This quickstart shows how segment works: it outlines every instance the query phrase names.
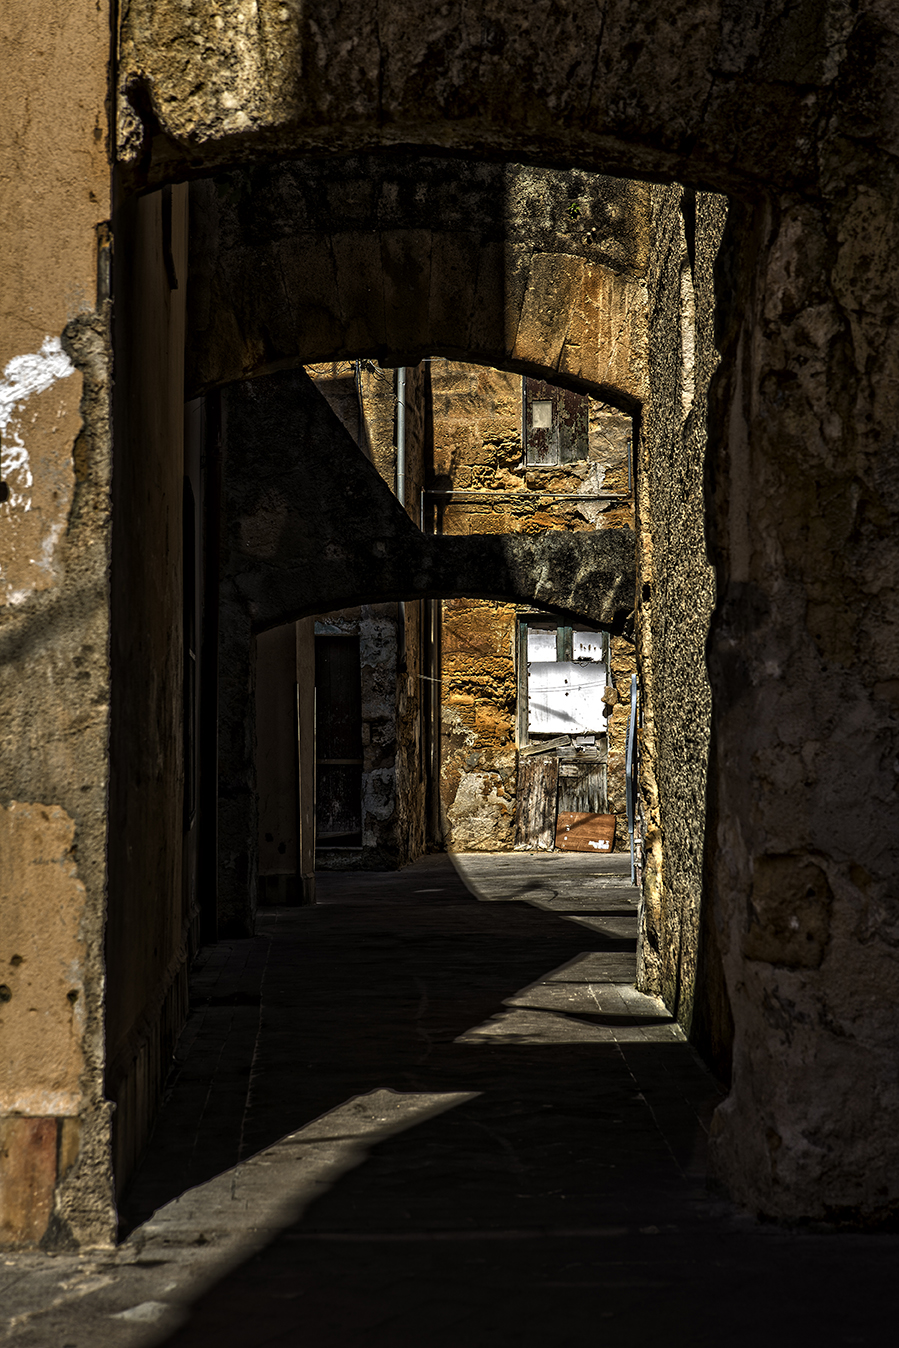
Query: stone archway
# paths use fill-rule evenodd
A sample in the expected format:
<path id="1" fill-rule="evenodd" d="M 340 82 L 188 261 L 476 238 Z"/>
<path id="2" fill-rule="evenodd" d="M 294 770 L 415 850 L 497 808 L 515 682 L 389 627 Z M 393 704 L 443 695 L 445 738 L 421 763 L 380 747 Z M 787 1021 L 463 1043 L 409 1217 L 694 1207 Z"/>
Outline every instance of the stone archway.
<path id="1" fill-rule="evenodd" d="M 122 18 L 119 47 L 117 160 L 138 184 L 150 186 L 233 164 L 346 153 L 411 145 L 502 160 L 571 165 L 629 176 L 661 176 L 723 191 L 813 185 L 816 175 L 815 143 L 825 132 L 822 112 L 852 97 L 861 60 L 851 43 L 889 35 L 875 8 L 851 18 L 839 3 L 732 12 L 722 5 L 645 5 L 636 0 L 617 0 L 564 14 L 553 4 L 488 3 L 470 12 L 388 2 L 374 11 L 364 1 L 316 8 L 315 13 L 265 0 L 246 13 L 238 1 L 193 4 L 189 14 L 173 1 L 132 0 Z"/>
<path id="2" fill-rule="evenodd" d="M 285 155 L 359 152 L 402 145 L 659 177 L 730 192 L 738 199 L 719 266 L 719 341 L 723 359 L 712 403 L 706 512 L 719 592 L 709 649 L 713 689 L 712 823 L 706 860 L 736 1024 L 733 1094 L 718 1116 L 714 1150 L 719 1175 L 739 1201 L 777 1217 L 842 1215 L 873 1222 L 894 1203 L 894 1076 L 893 922 L 888 910 L 898 833 L 890 771 L 896 741 L 893 630 L 896 600 L 895 457 L 897 177 L 888 151 L 897 129 L 885 92 L 897 37 L 874 6 L 858 14 L 810 3 L 761 18 L 750 8 L 733 21 L 714 7 L 656 10 L 619 0 L 545 40 L 540 12 L 520 21 L 503 5 L 476 27 L 397 9 L 371 19 L 345 6 L 315 33 L 288 14 L 283 32 L 263 6 L 253 33 L 187 31 L 171 13 L 133 5 L 125 24 L 122 69 L 126 89 L 120 154 L 135 182 L 149 184 Z M 873 978 L 885 995 L 860 1007 L 854 989 Z M 262 52 L 280 52 L 277 79 L 268 78 Z M 202 59 L 205 79 L 190 78 Z"/>
<path id="3" fill-rule="evenodd" d="M 642 184 L 579 171 L 554 171 L 405 152 L 255 166 L 221 173 L 190 185 L 190 283 L 185 383 L 189 394 L 296 363 L 371 357 L 408 365 L 435 354 L 513 370 L 534 370 L 575 387 L 589 384 L 596 395 L 635 413 L 647 397 L 647 276 L 650 216 L 648 189 Z"/>

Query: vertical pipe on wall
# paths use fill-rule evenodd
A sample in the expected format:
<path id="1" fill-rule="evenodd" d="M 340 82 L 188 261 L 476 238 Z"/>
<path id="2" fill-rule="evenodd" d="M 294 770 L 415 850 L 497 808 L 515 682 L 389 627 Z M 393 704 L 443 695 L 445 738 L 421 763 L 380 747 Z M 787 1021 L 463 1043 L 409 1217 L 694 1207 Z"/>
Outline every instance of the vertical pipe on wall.
<path id="1" fill-rule="evenodd" d="M 400 505 L 405 508 L 406 470 L 406 367 L 398 367 L 396 379 L 396 495 Z M 406 672 L 406 612 L 405 603 L 401 601 L 398 607 L 398 671 Z"/>
<path id="2" fill-rule="evenodd" d="M 397 371 L 396 452 L 396 495 L 400 505 L 405 506 L 406 448 L 406 367 L 399 367 Z"/>

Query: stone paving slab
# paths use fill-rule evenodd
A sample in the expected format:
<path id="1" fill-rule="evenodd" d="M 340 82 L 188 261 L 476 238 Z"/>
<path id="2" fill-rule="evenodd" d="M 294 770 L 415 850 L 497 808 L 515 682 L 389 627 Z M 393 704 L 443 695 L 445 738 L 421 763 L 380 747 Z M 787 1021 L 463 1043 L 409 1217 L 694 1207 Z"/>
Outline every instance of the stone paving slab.
<path id="1" fill-rule="evenodd" d="M 658 1340 L 670 1346 L 879 1344 L 894 1337 L 898 1238 L 784 1232 L 759 1225 L 707 1191 L 704 1150 L 712 1112 L 722 1094 L 661 1004 L 633 989 L 635 894 L 627 882 L 627 857 L 479 856 L 429 857 L 397 874 L 328 873 L 319 877 L 321 903 L 311 909 L 267 909 L 255 940 L 225 942 L 201 954 L 192 979 L 191 1012 L 151 1145 L 123 1206 L 127 1237 L 115 1250 L 69 1255 L 0 1255 L 0 1326 L 16 1348 L 213 1348 L 488 1348 Z"/>

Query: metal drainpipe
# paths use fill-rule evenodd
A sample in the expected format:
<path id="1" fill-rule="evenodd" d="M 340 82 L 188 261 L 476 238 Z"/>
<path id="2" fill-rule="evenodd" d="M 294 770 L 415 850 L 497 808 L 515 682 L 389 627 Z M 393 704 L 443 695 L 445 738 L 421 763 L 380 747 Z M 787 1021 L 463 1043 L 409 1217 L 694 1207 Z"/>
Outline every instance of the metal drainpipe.
<path id="1" fill-rule="evenodd" d="M 632 673 L 630 696 L 630 713 L 628 723 L 626 741 L 626 796 L 628 829 L 630 837 L 631 869 L 631 883 L 636 885 L 635 845 L 638 781 L 638 758 L 637 723 L 638 697 L 637 675 Z"/>
<path id="2" fill-rule="evenodd" d="M 398 367 L 397 372 L 396 473 L 396 496 L 401 507 L 405 508 L 406 450 L 406 367 Z M 399 668 L 406 672 L 406 607 L 404 601 L 400 601 L 398 612 L 398 646 Z"/>
<path id="3" fill-rule="evenodd" d="M 406 446 L 406 367 L 399 367 L 397 371 L 397 450 L 396 473 L 396 496 L 401 506 L 405 506 Z"/>

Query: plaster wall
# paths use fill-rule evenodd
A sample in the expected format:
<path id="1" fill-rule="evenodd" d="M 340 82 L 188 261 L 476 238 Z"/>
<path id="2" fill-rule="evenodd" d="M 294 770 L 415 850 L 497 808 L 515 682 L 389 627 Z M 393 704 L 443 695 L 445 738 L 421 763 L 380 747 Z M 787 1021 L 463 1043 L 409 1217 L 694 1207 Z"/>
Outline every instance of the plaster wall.
<path id="1" fill-rule="evenodd" d="M 4 6 L 0 19 L 3 78 L 0 82 L 0 229 L 4 242 L 0 274 L 0 823 L 0 901 L 3 913 L 0 993 L 0 1199 L 2 1244 L 107 1243 L 115 1232 L 109 1169 L 110 1112 L 103 1093 L 104 916 L 109 714 L 109 601 L 110 381 L 109 230 L 111 190 L 107 112 L 110 15 L 104 0 L 77 0 L 64 7 L 40 0 L 31 6 Z M 25 1030 L 22 1003 L 37 1001 L 45 1012 Z M 47 89 L 71 89 L 66 97 L 47 97 Z M 77 89 L 71 90 L 72 66 L 78 70 Z"/>

